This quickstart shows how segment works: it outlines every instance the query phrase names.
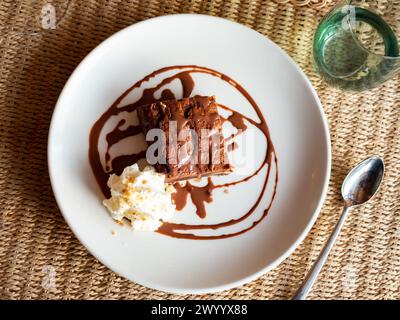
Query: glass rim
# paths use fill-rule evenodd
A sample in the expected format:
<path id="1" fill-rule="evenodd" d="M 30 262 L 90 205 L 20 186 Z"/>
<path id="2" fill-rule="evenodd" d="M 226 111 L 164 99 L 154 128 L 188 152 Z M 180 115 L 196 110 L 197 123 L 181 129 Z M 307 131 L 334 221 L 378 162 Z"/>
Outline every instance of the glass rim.
<path id="1" fill-rule="evenodd" d="M 356 34 L 354 28 L 353 30 L 352 24 L 348 21 L 347 20 L 348 27 L 354 40 L 358 44 L 361 49 L 366 51 L 369 55 L 373 55 L 377 57 L 382 57 L 383 59 L 390 60 L 400 60 L 400 52 L 398 56 L 389 56 L 385 54 L 381 54 L 373 52 L 364 45 L 360 40 Z M 354 0 L 342 0 L 334 7 L 337 8 L 341 7 L 344 5 L 356 7 L 353 4 Z M 397 40 L 398 44 L 400 45 L 399 41 Z M 393 29 L 390 27 L 389 25 L 390 29 Z"/>

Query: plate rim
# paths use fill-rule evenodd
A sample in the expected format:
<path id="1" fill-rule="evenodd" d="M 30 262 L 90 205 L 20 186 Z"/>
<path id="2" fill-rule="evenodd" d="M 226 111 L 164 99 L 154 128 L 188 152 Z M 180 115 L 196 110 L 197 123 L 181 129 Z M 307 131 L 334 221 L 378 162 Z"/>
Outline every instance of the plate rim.
<path id="1" fill-rule="evenodd" d="M 110 270 L 123 278 L 151 289 L 159 290 L 167 293 L 182 294 L 204 294 L 220 292 L 234 288 L 245 284 L 251 282 L 275 268 L 291 255 L 309 233 L 311 229 L 314 225 L 320 213 L 327 196 L 331 173 L 332 159 L 332 151 L 329 124 L 321 102 L 316 91 L 311 82 L 303 71 L 293 59 L 281 48 L 273 41 L 266 36 L 242 24 L 220 17 L 206 15 L 202 14 L 184 13 L 185 14 L 173 14 L 155 17 L 134 23 L 116 32 L 102 41 L 95 47 L 83 58 L 70 75 L 63 88 L 58 98 L 53 111 L 49 128 L 47 143 L 47 158 L 48 170 L 52 191 L 58 207 L 66 223 L 74 235 L 90 254 Z M 278 50 L 284 57 L 288 63 L 292 65 L 302 78 L 310 91 L 318 107 L 319 114 L 321 119 L 325 135 L 326 153 L 327 161 L 323 184 L 317 205 L 312 215 L 305 228 L 288 249 L 272 262 L 262 268 L 258 271 L 238 280 L 225 284 L 204 288 L 179 288 L 154 284 L 129 276 L 120 270 L 116 270 L 95 253 L 95 250 L 83 240 L 81 236 L 72 228 L 72 224 L 70 220 L 67 216 L 63 207 L 60 195 L 56 193 L 55 177 L 53 166 L 51 161 L 52 157 L 54 143 L 52 141 L 55 120 L 60 110 L 59 106 L 69 88 L 79 73 L 97 53 L 119 36 L 145 24 L 150 24 L 156 21 L 162 20 L 179 19 L 184 17 L 190 17 L 196 19 L 205 19 L 222 21 L 250 31 L 256 35 L 263 41 L 267 42 Z"/>

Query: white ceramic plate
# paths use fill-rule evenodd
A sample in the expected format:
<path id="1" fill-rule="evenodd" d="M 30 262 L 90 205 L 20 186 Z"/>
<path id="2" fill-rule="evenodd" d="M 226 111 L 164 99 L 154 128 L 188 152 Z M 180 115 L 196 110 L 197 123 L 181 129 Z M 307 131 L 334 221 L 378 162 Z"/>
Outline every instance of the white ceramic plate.
<path id="1" fill-rule="evenodd" d="M 309 231 L 317 216 L 326 194 L 330 171 L 330 140 L 327 122 L 317 95 L 305 75 L 279 47 L 255 31 L 224 19 L 198 15 L 173 15 L 148 20 L 126 28 L 106 40 L 85 58 L 69 79 L 58 101 L 51 124 L 48 146 L 49 167 L 52 186 L 60 209 L 70 227 L 81 242 L 101 262 L 120 275 L 148 287 L 175 293 L 202 293 L 224 290 L 249 282 L 276 266 L 290 254 Z M 127 227 L 120 227 L 112 220 L 101 203 L 103 198 L 88 161 L 88 138 L 91 127 L 100 116 L 126 89 L 152 71 L 171 65 L 197 65 L 211 68 L 228 75 L 242 85 L 252 96 L 261 108 L 268 125 L 278 158 L 279 178 L 276 196 L 268 216 L 252 230 L 239 236 L 224 239 L 198 241 L 173 238 L 155 233 L 134 232 Z M 252 184 L 242 184 L 228 194 L 216 193 L 205 223 L 234 218 L 238 213 L 245 211 L 260 191 L 263 172 Z M 214 95 L 219 99 L 236 102 L 225 87 L 202 79 L 196 81 L 195 93 Z M 184 211 L 177 214 L 177 219 L 199 224 L 192 205 L 188 205 Z M 262 212 L 271 196 L 271 185 L 256 211 Z M 239 102 L 234 108 L 239 108 L 242 113 L 250 112 Z M 265 141 L 256 141 L 261 150 L 265 150 Z"/>

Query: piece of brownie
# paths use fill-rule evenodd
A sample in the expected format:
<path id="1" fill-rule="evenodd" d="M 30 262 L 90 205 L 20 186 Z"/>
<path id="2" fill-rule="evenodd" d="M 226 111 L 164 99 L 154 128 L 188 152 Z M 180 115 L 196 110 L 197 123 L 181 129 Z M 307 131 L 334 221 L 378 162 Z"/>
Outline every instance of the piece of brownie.
<path id="1" fill-rule="evenodd" d="M 152 129 L 161 129 L 164 134 L 165 148 L 163 148 L 163 162 L 162 160 L 152 164 L 158 172 L 166 174 L 166 182 L 172 182 L 205 176 L 227 174 L 231 172 L 232 170 L 225 153 L 224 144 L 224 139 L 222 135 L 222 128 L 223 120 L 218 113 L 217 106 L 214 96 L 196 96 L 192 98 L 186 98 L 179 100 L 169 100 L 157 102 L 152 104 L 138 107 L 137 111 L 141 127 L 145 135 Z M 153 141 L 149 141 L 149 145 L 153 144 Z"/>

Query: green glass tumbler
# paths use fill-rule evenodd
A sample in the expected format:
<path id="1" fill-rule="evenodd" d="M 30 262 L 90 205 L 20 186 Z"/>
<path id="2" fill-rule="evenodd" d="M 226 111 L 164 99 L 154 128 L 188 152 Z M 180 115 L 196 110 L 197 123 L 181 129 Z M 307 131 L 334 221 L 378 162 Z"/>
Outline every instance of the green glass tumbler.
<path id="1" fill-rule="evenodd" d="M 328 15 L 324 17 L 318 26 L 314 36 L 313 45 L 313 60 L 315 68 L 327 83 L 344 90 L 360 91 L 376 87 L 395 76 L 400 70 L 399 44 L 398 40 L 400 28 L 400 1 L 373 0 L 363 1 L 343 0 L 338 3 Z"/>

